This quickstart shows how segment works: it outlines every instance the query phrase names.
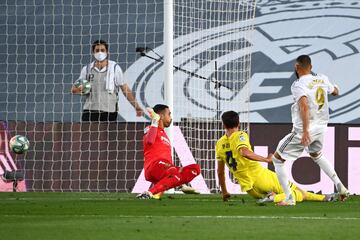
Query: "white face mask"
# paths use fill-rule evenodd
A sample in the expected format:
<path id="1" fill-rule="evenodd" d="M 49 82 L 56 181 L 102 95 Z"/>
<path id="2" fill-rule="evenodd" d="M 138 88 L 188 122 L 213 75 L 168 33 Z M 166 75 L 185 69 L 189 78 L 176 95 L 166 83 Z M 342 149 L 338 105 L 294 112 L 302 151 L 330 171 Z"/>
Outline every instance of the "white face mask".
<path id="1" fill-rule="evenodd" d="M 98 61 L 102 61 L 106 59 L 107 57 L 107 53 L 105 52 L 98 52 L 94 54 L 95 59 Z"/>

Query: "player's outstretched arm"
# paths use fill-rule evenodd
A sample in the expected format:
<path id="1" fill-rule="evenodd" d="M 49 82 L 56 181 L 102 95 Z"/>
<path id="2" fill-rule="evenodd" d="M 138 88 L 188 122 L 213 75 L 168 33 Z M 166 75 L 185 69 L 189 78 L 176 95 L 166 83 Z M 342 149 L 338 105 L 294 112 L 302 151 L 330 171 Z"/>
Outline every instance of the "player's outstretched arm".
<path id="1" fill-rule="evenodd" d="M 160 117 L 157 113 L 156 114 L 152 108 L 146 108 L 147 111 L 149 116 L 151 119 L 151 125 L 149 129 L 145 134 L 145 135 L 144 139 L 146 144 L 151 145 L 155 142 L 156 137 L 158 128 L 158 124 L 160 119 Z"/>
<path id="2" fill-rule="evenodd" d="M 225 180 L 225 172 L 224 174 L 225 165 L 223 161 L 218 161 L 218 166 L 217 171 L 219 182 L 221 188 L 223 201 L 228 201 L 231 196 L 227 191 Z"/>
<path id="3" fill-rule="evenodd" d="M 244 157 L 245 157 L 250 160 L 254 161 L 265 162 L 269 163 L 272 162 L 272 154 L 270 154 L 266 157 L 261 156 L 251 151 L 247 148 L 245 147 L 239 148 L 239 153 Z"/>

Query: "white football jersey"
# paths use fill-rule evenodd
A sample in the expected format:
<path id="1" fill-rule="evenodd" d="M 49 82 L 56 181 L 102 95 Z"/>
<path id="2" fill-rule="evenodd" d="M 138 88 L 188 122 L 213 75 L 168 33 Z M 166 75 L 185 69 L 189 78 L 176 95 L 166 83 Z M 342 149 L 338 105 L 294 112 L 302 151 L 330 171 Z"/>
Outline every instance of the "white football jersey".
<path id="1" fill-rule="evenodd" d="M 291 87 L 291 91 L 294 99 L 294 103 L 291 108 L 292 119 L 293 125 L 293 129 L 300 134 L 303 130 L 303 126 L 302 121 L 300 114 L 298 101 L 302 96 L 306 96 L 308 101 L 309 111 L 309 133 L 314 134 L 324 130 L 326 127 L 329 120 L 329 113 L 328 94 L 331 94 L 334 90 L 334 85 L 330 83 L 327 76 L 320 74 L 309 74 L 301 77 L 294 82 Z"/>

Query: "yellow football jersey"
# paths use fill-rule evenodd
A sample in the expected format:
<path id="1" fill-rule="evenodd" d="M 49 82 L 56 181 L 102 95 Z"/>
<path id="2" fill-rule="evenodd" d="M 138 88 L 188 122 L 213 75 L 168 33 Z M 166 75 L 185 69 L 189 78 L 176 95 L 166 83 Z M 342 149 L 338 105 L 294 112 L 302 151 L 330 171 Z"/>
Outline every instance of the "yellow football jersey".
<path id="1" fill-rule="evenodd" d="M 227 166 L 239 183 L 243 192 L 247 191 L 251 189 L 258 174 L 264 169 L 258 162 L 250 160 L 242 156 L 239 152 L 239 148 L 245 147 L 252 151 L 251 144 L 250 146 L 249 138 L 247 133 L 243 131 L 239 131 L 233 133 L 229 138 L 225 135 L 218 140 L 216 144 L 216 157 L 218 161 L 223 161 Z"/>

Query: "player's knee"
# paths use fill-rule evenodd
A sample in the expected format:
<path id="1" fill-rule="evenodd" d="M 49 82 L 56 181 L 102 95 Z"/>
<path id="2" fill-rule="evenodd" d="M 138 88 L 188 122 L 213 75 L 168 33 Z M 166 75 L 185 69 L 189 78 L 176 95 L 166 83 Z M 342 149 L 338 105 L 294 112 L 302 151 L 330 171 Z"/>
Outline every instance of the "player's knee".
<path id="1" fill-rule="evenodd" d="M 254 188 L 247 190 L 246 192 L 251 196 L 256 199 L 260 199 L 266 196 L 266 194 L 263 194 L 258 191 Z"/>
<path id="2" fill-rule="evenodd" d="M 193 164 L 192 168 L 194 172 L 194 176 L 196 172 L 196 176 L 198 176 L 200 174 L 201 170 L 200 169 L 200 165 L 196 164 Z"/>
<path id="3" fill-rule="evenodd" d="M 166 174 L 167 176 L 172 175 L 180 175 L 179 170 L 174 166 L 172 167 L 171 167 L 166 170 Z"/>
<path id="4" fill-rule="evenodd" d="M 293 190 L 293 193 L 295 197 L 296 202 L 301 202 L 305 200 L 306 200 L 306 195 L 305 191 L 301 190 L 303 189 L 295 188 L 297 189 Z"/>
<path id="5" fill-rule="evenodd" d="M 192 164 L 187 166 L 186 166 L 181 173 L 182 182 L 184 183 L 188 183 L 190 182 L 196 177 L 200 174 L 201 170 L 200 171 L 200 166 L 197 164 Z"/>
<path id="6" fill-rule="evenodd" d="M 191 164 L 186 166 L 182 169 L 182 172 L 191 173 L 193 175 L 197 176 L 201 173 L 200 166 L 201 165 L 195 164 Z"/>
<path id="7" fill-rule="evenodd" d="M 311 153 L 309 154 L 313 161 L 314 159 L 315 163 L 317 160 L 321 158 L 322 154 L 321 152 L 313 152 L 315 153 Z"/>

